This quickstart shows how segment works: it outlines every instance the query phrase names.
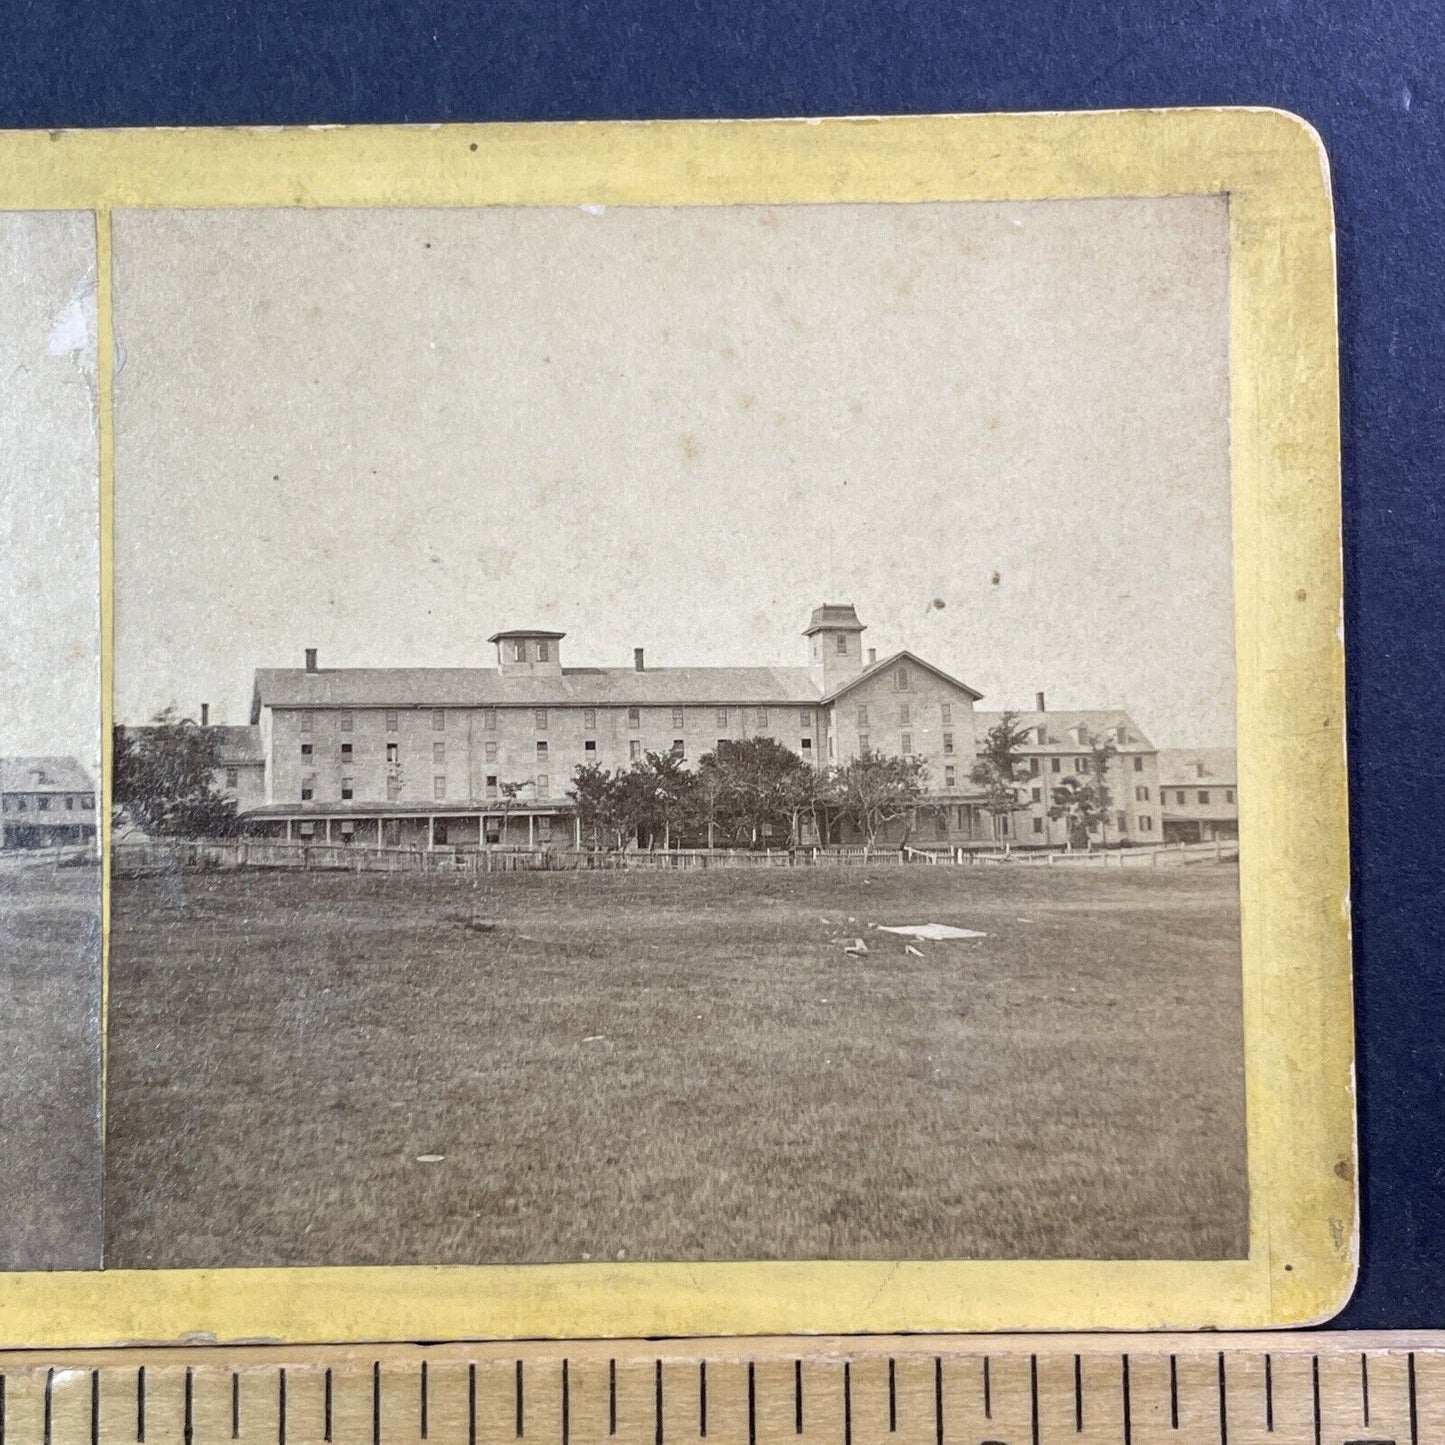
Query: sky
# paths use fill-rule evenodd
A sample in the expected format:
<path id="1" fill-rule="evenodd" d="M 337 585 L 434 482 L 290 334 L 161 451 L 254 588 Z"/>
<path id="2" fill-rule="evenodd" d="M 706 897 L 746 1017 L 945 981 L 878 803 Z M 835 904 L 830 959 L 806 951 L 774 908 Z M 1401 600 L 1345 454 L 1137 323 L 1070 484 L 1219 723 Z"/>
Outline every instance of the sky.
<path id="1" fill-rule="evenodd" d="M 653 664 L 804 664 L 807 615 L 819 602 L 854 602 L 880 655 L 906 645 L 984 694 L 982 706 L 1127 707 L 1158 746 L 1232 745 L 1235 736 L 1229 492 L 1227 201 L 1205 197 L 1020 203 L 682 208 L 124 212 L 116 214 L 116 716 L 141 722 L 165 705 L 246 721 L 254 667 L 299 665 L 312 645 L 324 666 L 490 666 L 489 633 L 519 625 L 564 630 L 564 664 L 627 666 L 637 645 Z"/>
<path id="2" fill-rule="evenodd" d="M 98 429 L 96 416 L 95 281 L 95 229 L 91 214 L 0 212 L 0 756 L 63 755 L 78 757 L 94 776 L 98 774 L 100 733 L 99 653 Z"/>

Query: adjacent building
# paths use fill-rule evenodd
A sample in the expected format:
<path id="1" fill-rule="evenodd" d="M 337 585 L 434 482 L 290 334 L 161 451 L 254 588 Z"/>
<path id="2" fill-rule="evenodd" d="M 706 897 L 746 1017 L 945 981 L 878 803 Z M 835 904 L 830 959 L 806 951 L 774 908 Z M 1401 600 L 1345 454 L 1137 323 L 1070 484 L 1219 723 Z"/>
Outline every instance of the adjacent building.
<path id="1" fill-rule="evenodd" d="M 38 848 L 93 843 L 96 837 L 96 795 L 93 781 L 74 756 L 0 758 L 0 848 Z"/>
<path id="2" fill-rule="evenodd" d="M 1232 749 L 1161 750 L 1159 757 L 1160 785 L 1163 804 L 1164 841 L 1188 843 L 1238 839 L 1236 752 Z"/>
<path id="3" fill-rule="evenodd" d="M 794 667 L 652 667 L 639 647 L 629 667 L 567 667 L 562 632 L 525 628 L 494 633 L 495 666 L 435 669 L 324 669 L 311 648 L 302 667 L 255 673 L 250 727 L 218 729 L 217 779 L 254 830 L 281 837 L 400 846 L 568 846 L 579 836 L 568 788 L 578 765 L 625 768 L 654 751 L 694 763 L 726 740 L 769 736 L 816 765 L 843 764 L 867 752 L 918 757 L 924 763 L 927 792 L 914 816 L 895 825 L 888 839 L 926 846 L 1058 846 L 1066 842 L 1066 823 L 1049 818 L 1052 791 L 1066 774 L 1087 772 L 1094 744 L 1108 742 L 1111 816 L 1096 835 L 1102 843 L 1158 843 L 1163 837 L 1157 749 L 1125 711 L 1048 712 L 1041 693 L 1034 711 L 1021 714 L 1029 773 L 1021 809 L 993 817 L 971 775 L 983 737 L 1002 714 L 976 711 L 981 695 L 959 677 L 907 649 L 880 658 L 862 642 L 866 629 L 851 603 L 817 607 L 806 626 L 807 664 Z"/>

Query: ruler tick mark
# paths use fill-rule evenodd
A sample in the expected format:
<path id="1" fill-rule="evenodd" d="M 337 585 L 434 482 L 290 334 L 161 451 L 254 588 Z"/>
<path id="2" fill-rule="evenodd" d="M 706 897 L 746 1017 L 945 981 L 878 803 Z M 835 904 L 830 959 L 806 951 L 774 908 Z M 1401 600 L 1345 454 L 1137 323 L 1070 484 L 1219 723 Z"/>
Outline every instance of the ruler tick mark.
<path id="1" fill-rule="evenodd" d="M 238 1439 L 240 1434 L 239 1373 L 233 1370 L 231 1374 L 231 1439 Z"/>
<path id="2" fill-rule="evenodd" d="M 794 1404 L 795 1434 L 802 1434 L 804 1429 L 802 1365 L 801 1359 L 795 1361 L 794 1378 Z"/>
<path id="3" fill-rule="evenodd" d="M 561 1393 L 561 1435 L 562 1445 L 568 1445 L 570 1428 L 570 1398 L 569 1361 L 564 1357 L 562 1364 Z"/>
<path id="4" fill-rule="evenodd" d="M 616 1361 L 614 1357 L 609 1363 L 609 1436 L 615 1436 L 617 1428 L 617 1394 Z"/>
<path id="5" fill-rule="evenodd" d="M 1415 1352 L 1411 1350 L 1407 1357 L 1407 1377 L 1410 1439 L 1411 1445 L 1418 1445 L 1418 1423 Z"/>
<path id="6" fill-rule="evenodd" d="M 186 1445 L 192 1445 L 194 1437 L 194 1387 L 193 1370 L 189 1367 L 185 1370 L 184 1385 L 183 1428 L 183 1439 Z"/>
<path id="7" fill-rule="evenodd" d="M 1038 1398 L 1038 1363 L 1036 1354 L 1030 1354 L 1030 1405 L 1032 1445 L 1039 1445 L 1040 1435 L 1039 1409 Z"/>
<path id="8" fill-rule="evenodd" d="M 1082 1375 L 1080 1354 L 1074 1354 L 1074 1393 L 1076 1433 L 1082 1433 L 1083 1427 Z"/>
<path id="9" fill-rule="evenodd" d="M 701 1438 L 707 1438 L 707 1384 L 706 1361 L 702 1359 L 699 1363 L 699 1433 Z"/>
<path id="10" fill-rule="evenodd" d="M 51 1445 L 52 1433 L 54 1367 L 47 1370 L 44 1389 L 43 1418 L 43 1439 L 44 1445 Z"/>
<path id="11" fill-rule="evenodd" d="M 1218 1367 L 1219 1429 L 1221 1445 L 1227 1445 L 1228 1439 L 1227 1392 L 1227 1382 L 1225 1357 L 1222 1351 L 1218 1353 Z"/>
<path id="12" fill-rule="evenodd" d="M 1267 1432 L 1274 1433 L 1274 1410 L 1272 1368 L 1272 1356 L 1269 1352 L 1265 1354 L 1265 1388 L 1266 1422 Z"/>
<path id="13" fill-rule="evenodd" d="M 756 1445 L 756 1392 L 754 1363 L 750 1361 L 747 1368 L 747 1416 L 748 1438 L 749 1445 Z"/>
<path id="14" fill-rule="evenodd" d="M 469 1362 L 468 1371 L 468 1445 L 476 1445 L 477 1437 L 477 1367 L 475 1362 Z"/>
<path id="15" fill-rule="evenodd" d="M 99 1435 L 100 1376 L 98 1370 L 92 1368 L 91 1375 L 91 1396 L 90 1435 L 91 1445 L 98 1445 Z"/>
<path id="16" fill-rule="evenodd" d="M 664 1439 L 664 1424 L 663 1375 L 662 1362 L 659 1357 L 655 1362 L 654 1382 L 655 1428 L 655 1439 L 656 1445 L 663 1445 Z"/>
<path id="17" fill-rule="evenodd" d="M 934 1374 L 935 1414 L 935 1435 L 936 1445 L 943 1445 L 944 1437 L 943 1373 L 941 1356 L 936 1356 Z M 985 1410 L 988 1415 L 988 1362 L 985 1356 L 985 1372 L 984 1376 L 985 1396 Z"/>
<path id="18" fill-rule="evenodd" d="M 1132 1415 L 1129 1364 L 1129 1357 L 1127 1353 L 1121 1355 L 1121 1396 L 1124 1445 L 1132 1445 Z"/>
<path id="19" fill-rule="evenodd" d="M 1368 1365 L 1368 1355 L 1362 1351 L 1360 1355 L 1361 1386 L 1362 1402 L 1362 1421 L 1365 1426 L 1370 1425 L 1370 1403 Z"/>
<path id="20" fill-rule="evenodd" d="M 1170 1384 L 1170 1409 L 1171 1429 L 1175 1430 L 1179 1428 L 1177 1365 L 1177 1357 L 1171 1353 L 1169 1374 Z"/>
<path id="21" fill-rule="evenodd" d="M 333 1437 L 333 1382 L 332 1369 L 328 1366 L 324 1372 L 323 1385 L 324 1392 L 323 1407 L 323 1440 L 329 1445 Z"/>
<path id="22" fill-rule="evenodd" d="M 1314 1445 L 1321 1445 L 1321 1415 L 1319 1361 L 1317 1354 L 1312 1357 L 1312 1401 Z"/>
<path id="23" fill-rule="evenodd" d="M 136 1438 L 137 1442 L 144 1442 L 146 1421 L 145 1416 L 145 1365 L 137 1368 L 137 1413 Z"/>
<path id="24" fill-rule="evenodd" d="M 380 1361 L 374 1361 L 372 1376 L 372 1435 L 373 1445 L 380 1445 L 381 1437 L 381 1403 L 380 1380 Z"/>
<path id="25" fill-rule="evenodd" d="M 844 1445 L 852 1445 L 852 1410 L 851 1387 L 851 1363 L 845 1359 L 844 1365 L 843 1388 L 844 1398 Z"/>
<path id="26" fill-rule="evenodd" d="M 524 1368 L 522 1359 L 516 1359 L 515 1367 L 515 1436 L 520 1439 L 524 1434 Z"/>
<path id="27" fill-rule="evenodd" d="M 5 1445 L 6 1425 L 6 1376 L 0 1372 L 0 1445 Z"/>
<path id="28" fill-rule="evenodd" d="M 278 1445 L 286 1445 L 287 1415 L 287 1383 L 286 1370 L 284 1366 L 278 1369 Z"/>
<path id="29" fill-rule="evenodd" d="M 889 1433 L 896 1433 L 897 1427 L 896 1372 L 896 1360 L 890 1357 L 888 1364 L 889 1423 Z"/>
<path id="30" fill-rule="evenodd" d="M 990 1359 L 986 1354 L 983 1360 L 983 1398 L 985 1419 L 992 1420 L 992 1412 L 990 1366 Z"/>
<path id="31" fill-rule="evenodd" d="M 420 1437 L 424 1441 L 428 1438 L 428 1361 L 422 1360 L 420 1368 L 419 1391 Z"/>

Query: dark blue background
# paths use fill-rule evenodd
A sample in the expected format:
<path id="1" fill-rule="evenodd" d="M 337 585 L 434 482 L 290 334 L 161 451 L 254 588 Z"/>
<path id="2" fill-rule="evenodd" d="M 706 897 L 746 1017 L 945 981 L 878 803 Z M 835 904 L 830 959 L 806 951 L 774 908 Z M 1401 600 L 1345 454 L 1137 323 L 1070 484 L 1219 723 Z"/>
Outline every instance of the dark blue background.
<path id="1" fill-rule="evenodd" d="M 849 3 L 559 3 L 549 0 L 465 4 L 462 0 L 255 0 L 225 5 L 196 0 L 115 0 L 94 17 L 64 0 L 6 0 L 0 15 L 0 125 L 15 127 L 747 116 L 1241 104 L 1280 106 L 1305 115 L 1322 133 L 1333 163 L 1339 240 L 1360 1094 L 1364 1142 L 1364 1241 L 1360 1287 L 1342 1326 L 1445 1327 L 1445 698 L 1441 614 L 1445 607 L 1445 228 L 1445 22 L 1439 4 L 1283 0 L 1146 3 L 1011 0 Z"/>

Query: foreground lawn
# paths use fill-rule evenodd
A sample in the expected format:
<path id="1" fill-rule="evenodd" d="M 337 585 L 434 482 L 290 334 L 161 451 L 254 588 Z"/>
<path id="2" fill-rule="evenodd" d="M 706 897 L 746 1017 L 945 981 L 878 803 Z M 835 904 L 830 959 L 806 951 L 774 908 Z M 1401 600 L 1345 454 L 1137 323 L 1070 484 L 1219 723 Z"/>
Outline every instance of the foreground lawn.
<path id="1" fill-rule="evenodd" d="M 55 868 L 9 857 L 0 866 L 0 1269 L 94 1269 L 100 1266 L 101 1233 L 100 1038 L 100 875 L 98 866 Z"/>
<path id="2" fill-rule="evenodd" d="M 844 1257 L 1218 1257 L 1244 1254 L 1247 1224 L 1237 870 L 1211 865 L 1155 871 L 900 868 L 651 874 L 504 875 L 477 880 L 233 873 L 114 882 L 106 1253 L 109 1267 Z M 985 940 L 920 945 L 922 958 L 867 925 L 927 921 L 983 930 Z M 845 955 L 840 938 L 865 937 L 867 956 Z"/>

